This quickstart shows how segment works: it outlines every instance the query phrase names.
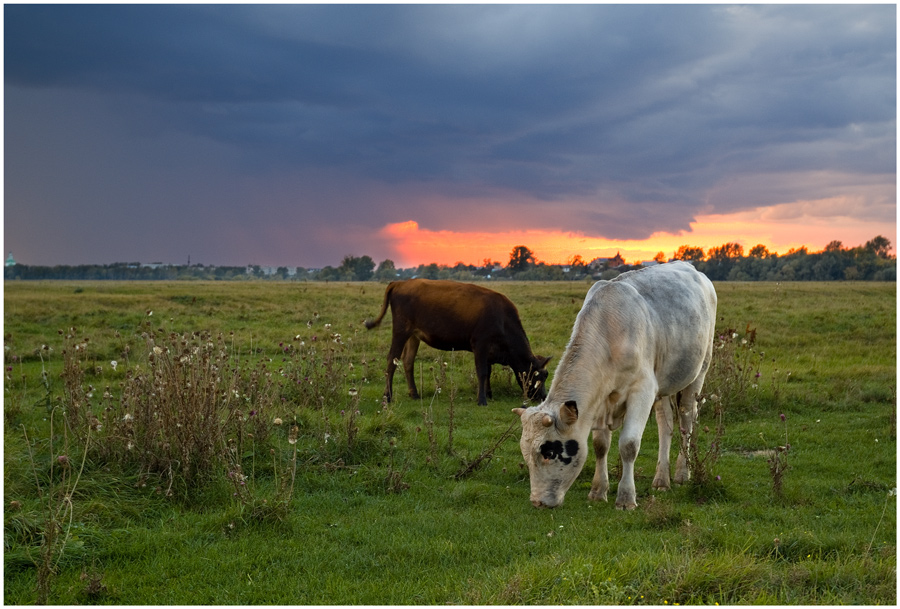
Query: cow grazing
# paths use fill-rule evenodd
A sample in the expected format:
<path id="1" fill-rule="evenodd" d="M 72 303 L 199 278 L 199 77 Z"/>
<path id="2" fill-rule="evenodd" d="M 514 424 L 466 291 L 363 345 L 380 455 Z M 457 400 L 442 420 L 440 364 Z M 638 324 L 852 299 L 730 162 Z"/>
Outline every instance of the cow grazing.
<path id="1" fill-rule="evenodd" d="M 592 432 L 597 465 L 588 499 L 606 501 L 609 484 L 606 461 L 612 430 L 622 427 L 619 439 L 622 473 L 615 506 L 620 509 L 636 508 L 634 465 L 650 410 L 655 409 L 660 437 L 660 450 L 653 488 L 669 489 L 669 452 L 672 428 L 670 398 L 680 392 L 679 417 L 686 448 L 697 414 L 697 402 L 711 359 L 718 298 L 710 281 L 687 262 L 673 262 L 626 273 L 611 281 L 599 281 L 592 286 L 575 321 L 571 338 L 559 363 L 546 399 L 538 407 L 513 409 L 521 418 L 523 428 L 520 446 L 530 473 L 532 503 L 537 507 L 557 507 L 587 461 L 587 436 Z M 684 447 L 677 459 L 675 481 L 681 484 L 690 478 Z"/>
<path id="2" fill-rule="evenodd" d="M 390 283 L 386 289 L 382 309 L 377 319 L 364 322 L 368 330 L 378 326 L 390 305 L 393 319 L 392 340 L 387 359 L 385 398 L 392 400 L 392 381 L 398 358 L 402 360 L 410 396 L 418 400 L 419 396 L 414 379 L 414 360 L 421 341 L 439 350 L 473 351 L 478 383 L 478 405 L 487 405 L 487 397 L 492 397 L 490 383 L 491 365 L 498 364 L 509 366 L 513 371 L 521 387 L 526 378 L 528 397 L 542 400 L 546 395 L 544 387 L 548 373 L 545 367 L 550 358 L 533 355 L 515 306 L 506 296 L 476 285 L 448 281 L 412 279 Z"/>

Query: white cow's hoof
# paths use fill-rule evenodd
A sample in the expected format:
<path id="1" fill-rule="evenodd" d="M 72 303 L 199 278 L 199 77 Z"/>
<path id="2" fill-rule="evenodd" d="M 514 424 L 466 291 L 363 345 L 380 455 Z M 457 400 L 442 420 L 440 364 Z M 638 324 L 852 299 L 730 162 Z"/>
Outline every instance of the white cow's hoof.
<path id="1" fill-rule="evenodd" d="M 656 479 L 653 481 L 652 488 L 660 491 L 666 491 L 670 490 L 670 484 L 669 480 Z"/>
<path id="2" fill-rule="evenodd" d="M 592 490 L 587 497 L 591 501 L 601 501 L 606 502 L 608 501 L 606 492 L 594 491 Z"/>

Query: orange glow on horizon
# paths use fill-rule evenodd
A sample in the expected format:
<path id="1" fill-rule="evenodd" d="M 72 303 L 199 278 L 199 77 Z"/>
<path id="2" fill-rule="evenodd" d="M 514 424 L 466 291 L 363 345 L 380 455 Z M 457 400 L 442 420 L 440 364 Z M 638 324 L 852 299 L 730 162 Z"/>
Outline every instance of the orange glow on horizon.
<path id="1" fill-rule="evenodd" d="M 887 236 L 896 252 L 896 223 L 861 219 L 848 216 L 832 217 L 819 217 L 805 213 L 787 213 L 788 209 L 797 209 L 797 203 L 730 214 L 698 215 L 689 232 L 671 233 L 659 232 L 644 240 L 621 240 L 592 237 L 580 233 L 546 230 L 499 230 L 495 232 L 464 232 L 423 229 L 413 220 L 386 225 L 380 232 L 397 254 L 397 267 L 409 267 L 433 263 L 451 266 L 460 262 L 480 266 L 486 258 L 506 266 L 515 245 L 526 245 L 539 261 L 553 264 L 569 262 L 574 255 L 580 255 L 586 263 L 597 257 L 612 257 L 618 252 L 630 264 L 652 259 L 661 250 L 668 260 L 681 245 L 700 247 L 706 252 L 725 243 L 736 242 L 743 246 L 745 254 L 755 245 L 763 244 L 772 252 L 782 255 L 793 249 L 807 247 L 810 252 L 820 251 L 833 240 L 841 241 L 845 248 L 856 247 L 879 235 Z"/>

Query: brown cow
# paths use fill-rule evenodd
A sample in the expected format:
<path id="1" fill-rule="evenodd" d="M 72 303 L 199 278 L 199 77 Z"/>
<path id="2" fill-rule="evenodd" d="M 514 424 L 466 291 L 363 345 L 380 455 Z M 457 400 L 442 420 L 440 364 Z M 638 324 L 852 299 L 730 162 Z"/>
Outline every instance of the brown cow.
<path id="1" fill-rule="evenodd" d="M 521 387 L 523 375 L 527 380 L 529 398 L 542 400 L 545 396 L 544 385 L 549 372 L 545 368 L 550 358 L 533 355 L 515 306 L 506 296 L 479 286 L 451 281 L 419 279 L 391 282 L 386 289 L 382 309 L 377 319 L 364 322 L 368 329 L 379 326 L 390 304 L 393 322 L 392 339 L 387 361 L 385 398 L 392 399 L 392 381 L 398 358 L 402 360 L 410 395 L 414 399 L 420 398 L 414 380 L 414 360 L 421 341 L 438 350 L 466 350 L 474 353 L 478 385 L 478 405 L 486 405 L 491 394 L 490 381 L 491 365 L 496 364 L 510 366 Z"/>

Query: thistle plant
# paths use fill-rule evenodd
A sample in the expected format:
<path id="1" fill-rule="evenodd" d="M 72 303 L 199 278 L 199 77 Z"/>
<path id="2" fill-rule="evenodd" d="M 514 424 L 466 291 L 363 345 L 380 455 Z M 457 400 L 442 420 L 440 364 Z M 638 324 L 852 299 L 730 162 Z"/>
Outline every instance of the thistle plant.
<path id="1" fill-rule="evenodd" d="M 775 447 L 767 461 L 773 485 L 773 492 L 777 498 L 782 498 L 783 479 L 786 472 L 790 467 L 787 457 L 791 447 L 788 438 L 787 417 L 783 413 L 779 415 L 781 421 L 784 425 L 784 437 L 785 441 L 784 445 L 779 445 Z"/>
<path id="2" fill-rule="evenodd" d="M 687 456 L 689 468 L 691 475 L 691 483 L 696 487 L 702 487 L 721 479 L 718 475 L 713 476 L 713 469 L 720 455 L 722 439 L 725 435 L 724 414 L 724 406 L 720 397 L 714 393 L 707 397 L 700 397 L 700 406 L 712 404 L 715 427 L 712 431 L 708 425 L 704 425 L 702 429 L 695 425 L 689 441 Z M 699 439 L 701 430 L 704 437 L 709 437 L 709 443 L 705 450 L 701 450 Z M 686 430 L 681 429 L 680 440 L 683 446 Z M 679 420 L 677 408 L 674 419 Z"/>
<path id="3" fill-rule="evenodd" d="M 71 452 L 67 428 L 64 424 L 62 435 L 63 440 L 61 449 L 55 442 L 58 438 L 55 431 L 55 415 L 58 410 L 54 408 L 50 414 L 49 471 L 46 478 L 42 478 L 36 465 L 31 443 L 23 425 L 22 428 L 29 454 L 29 458 L 35 478 L 36 488 L 43 508 L 43 524 L 41 536 L 40 554 L 36 561 L 37 569 L 36 576 L 37 604 L 43 605 L 48 603 L 53 579 L 69 538 L 74 518 L 74 509 L 73 498 L 83 472 L 90 442 L 90 436 L 86 436 L 80 462 L 76 464 Z"/>

